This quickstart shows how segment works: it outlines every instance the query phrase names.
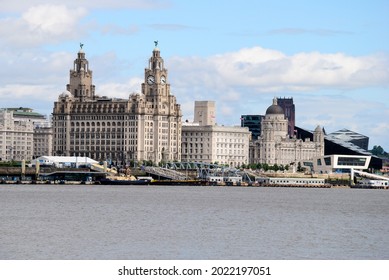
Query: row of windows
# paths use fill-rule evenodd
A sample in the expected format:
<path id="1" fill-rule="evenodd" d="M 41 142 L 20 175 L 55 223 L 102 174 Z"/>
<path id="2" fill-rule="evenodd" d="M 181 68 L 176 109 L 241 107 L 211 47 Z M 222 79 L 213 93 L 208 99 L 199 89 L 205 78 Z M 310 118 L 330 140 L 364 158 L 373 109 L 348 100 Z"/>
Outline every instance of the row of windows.
<path id="1" fill-rule="evenodd" d="M 71 126 L 89 126 L 108 126 L 122 126 L 123 124 L 123 122 L 100 122 L 71 122 Z"/>
<path id="2" fill-rule="evenodd" d="M 102 138 L 102 139 L 106 138 L 107 139 L 114 138 L 118 138 L 119 139 L 124 138 L 122 134 L 116 134 L 116 137 L 115 136 L 115 134 L 96 134 L 90 133 L 92 134 L 71 134 L 71 137 L 78 138 L 86 138 L 97 139 Z"/>
<path id="3" fill-rule="evenodd" d="M 77 147 L 71 148 L 71 151 L 78 150 L 96 151 L 104 150 L 107 151 L 120 151 L 123 149 L 119 146 L 106 146 L 102 147 L 98 146 L 96 147 L 92 146 L 90 147 L 88 146 L 84 149 L 83 145 L 77 145 Z M 78 149 L 75 149 L 76 148 Z M 104 149 L 101 149 L 102 148 Z"/>

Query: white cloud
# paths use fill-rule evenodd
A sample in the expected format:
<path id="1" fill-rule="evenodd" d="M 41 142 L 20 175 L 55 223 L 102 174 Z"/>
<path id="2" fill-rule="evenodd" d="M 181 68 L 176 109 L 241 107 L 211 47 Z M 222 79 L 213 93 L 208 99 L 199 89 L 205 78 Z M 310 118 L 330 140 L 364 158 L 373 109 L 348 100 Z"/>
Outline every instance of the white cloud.
<path id="1" fill-rule="evenodd" d="M 46 5 L 33 6 L 27 10 L 19 17 L 9 17 L 0 19 L 0 35 L 4 40 L 3 44 L 6 42 L 13 47 L 21 47 L 25 48 L 30 46 L 58 42 L 68 39 L 77 38 L 85 31 L 77 25 L 80 19 L 88 12 L 83 8 L 76 8 L 72 9 L 62 5 L 56 5 L 48 4 Z"/>
<path id="2" fill-rule="evenodd" d="M 17 107 L 26 107 L 31 108 L 38 112 L 46 115 L 50 115 L 55 101 L 57 100 L 59 93 L 57 94 L 58 89 L 57 89 L 51 85 L 30 85 L 11 84 L 0 87 L 1 106 L 2 108 Z"/>
<path id="3" fill-rule="evenodd" d="M 184 84 L 191 86 L 202 82 L 206 88 L 218 89 L 223 94 L 223 89 L 233 87 L 239 88 L 244 87 L 256 88 L 259 92 L 287 91 L 294 92 L 318 90 L 326 88 L 350 89 L 373 86 L 389 86 L 389 58 L 387 54 L 376 54 L 358 57 L 345 55 L 341 53 L 327 54 L 316 52 L 295 54 L 289 56 L 280 52 L 258 47 L 243 49 L 239 51 L 205 58 L 193 57 L 173 57 L 169 62 L 173 73 L 179 75 L 180 86 Z"/>
<path id="4" fill-rule="evenodd" d="M 35 6 L 30 8 L 22 15 L 22 19 L 28 24 L 30 31 L 34 32 L 38 30 L 44 33 L 54 36 L 61 36 L 70 32 L 74 32 L 74 28 L 79 18 L 80 18 L 86 14 L 86 10 L 82 8 L 70 9 L 63 5 L 56 5 L 48 4 L 46 5 Z"/>

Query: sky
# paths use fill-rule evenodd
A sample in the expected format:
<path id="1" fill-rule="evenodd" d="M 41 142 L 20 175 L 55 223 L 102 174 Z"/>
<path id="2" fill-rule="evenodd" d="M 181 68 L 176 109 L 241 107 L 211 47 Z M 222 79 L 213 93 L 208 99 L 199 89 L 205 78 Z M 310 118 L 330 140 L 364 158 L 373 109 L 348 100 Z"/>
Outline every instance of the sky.
<path id="1" fill-rule="evenodd" d="M 214 100 L 217 108 L 216 120 L 219 125 L 239 125 L 241 114 L 264 114 L 274 97 L 292 97 L 296 108 L 296 125 L 312 131 L 318 124 L 329 133 L 345 128 L 370 137 L 369 148 L 379 145 L 389 152 L 389 0 L 324 0 L 312 1 L 212 0 L 183 1 L 175 0 L 51 0 L 13 0 L 0 1 L 0 107 L 29 107 L 42 114 L 50 115 L 54 104 L 69 82 L 69 73 L 82 43 L 93 77 L 97 95 L 122 98 L 127 98 L 132 92 L 140 92 L 146 68 L 156 40 L 169 73 L 168 82 L 183 111 L 183 120 L 193 120 L 194 100 Z"/>

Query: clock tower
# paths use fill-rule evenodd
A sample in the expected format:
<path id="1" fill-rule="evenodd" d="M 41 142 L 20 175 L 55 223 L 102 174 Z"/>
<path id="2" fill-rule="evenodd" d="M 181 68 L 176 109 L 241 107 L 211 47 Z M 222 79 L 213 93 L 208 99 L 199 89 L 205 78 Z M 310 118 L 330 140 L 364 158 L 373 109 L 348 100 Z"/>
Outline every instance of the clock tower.
<path id="1" fill-rule="evenodd" d="M 168 75 L 168 71 L 164 67 L 164 60 L 160 55 L 160 51 L 156 46 L 153 51 L 152 56 L 149 60 L 148 68 L 145 69 L 145 81 L 142 85 L 142 93 L 146 96 L 153 99 L 158 96 L 162 96 L 166 97 L 170 95 L 170 85 L 167 81 Z"/>
<path id="2" fill-rule="evenodd" d="M 145 115 L 140 115 L 141 121 L 141 130 L 144 131 L 144 141 L 142 146 L 137 149 L 143 151 L 143 158 L 150 160 L 156 163 L 177 160 L 181 160 L 181 119 L 182 115 L 180 106 L 177 102 L 175 96 L 171 94 L 168 76 L 168 71 L 164 66 L 164 60 L 160 55 L 160 51 L 157 46 L 158 42 L 156 40 L 152 55 L 149 60 L 148 66 L 145 70 L 144 75 L 144 81 L 141 86 L 142 91 L 145 101 Z"/>

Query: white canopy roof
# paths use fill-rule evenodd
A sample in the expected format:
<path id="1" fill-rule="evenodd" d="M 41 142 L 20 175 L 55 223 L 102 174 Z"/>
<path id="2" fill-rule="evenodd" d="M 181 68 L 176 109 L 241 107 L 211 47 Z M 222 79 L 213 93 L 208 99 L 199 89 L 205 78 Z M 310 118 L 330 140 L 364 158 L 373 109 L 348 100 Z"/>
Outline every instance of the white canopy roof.
<path id="1" fill-rule="evenodd" d="M 93 164 L 98 163 L 98 162 L 88 157 L 72 156 L 42 156 L 38 158 L 37 158 L 32 161 L 32 163 L 36 163 L 37 160 L 41 163 L 46 163 L 65 164 L 69 164 L 73 163 L 82 164 Z"/>

